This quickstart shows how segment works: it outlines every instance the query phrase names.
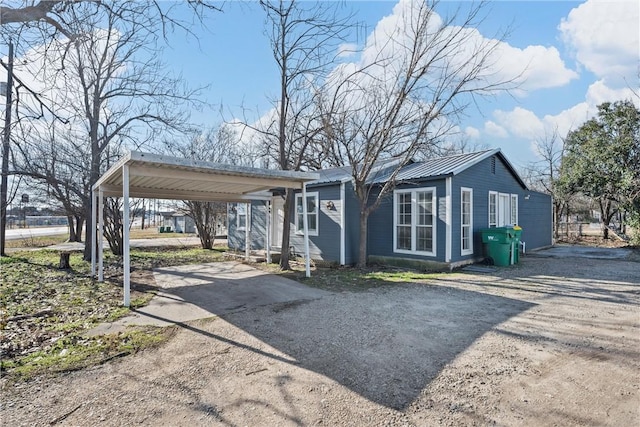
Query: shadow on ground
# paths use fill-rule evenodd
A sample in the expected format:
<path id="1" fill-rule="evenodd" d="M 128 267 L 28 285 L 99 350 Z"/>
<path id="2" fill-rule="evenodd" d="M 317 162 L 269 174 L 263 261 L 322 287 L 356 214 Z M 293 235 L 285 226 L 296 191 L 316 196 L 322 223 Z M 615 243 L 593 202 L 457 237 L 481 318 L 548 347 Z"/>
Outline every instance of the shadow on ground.
<path id="1" fill-rule="evenodd" d="M 145 316 L 179 325 L 207 336 L 264 356 L 294 364 L 321 374 L 338 382 L 370 400 L 394 409 L 403 409 L 413 402 L 425 387 L 443 368 L 484 334 L 506 320 L 532 307 L 534 304 L 493 295 L 441 286 L 415 285 L 394 285 L 357 293 L 333 293 L 309 288 L 296 282 L 233 263 L 218 263 L 205 266 L 186 266 L 159 270 L 155 280 L 162 286 L 160 298 L 166 304 L 146 309 Z M 194 327 L 172 317 L 171 307 L 193 305 L 198 311 L 221 317 L 289 357 L 285 358 Z"/>

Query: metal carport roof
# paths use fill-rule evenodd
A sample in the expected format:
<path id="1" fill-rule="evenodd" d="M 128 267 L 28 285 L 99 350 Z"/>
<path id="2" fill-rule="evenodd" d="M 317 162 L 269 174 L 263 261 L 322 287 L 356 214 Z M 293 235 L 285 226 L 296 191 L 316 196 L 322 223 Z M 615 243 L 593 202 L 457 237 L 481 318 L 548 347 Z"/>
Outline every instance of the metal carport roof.
<path id="1" fill-rule="evenodd" d="M 117 162 L 99 179 L 93 187 L 94 191 L 102 189 L 104 196 L 123 196 L 123 166 L 129 166 L 129 197 L 200 201 L 224 201 L 228 202 L 264 199 L 270 195 L 263 190 L 280 187 L 302 189 L 303 183 L 319 179 L 319 174 L 313 173 L 263 169 L 217 163 L 132 151 Z"/>
<path id="2" fill-rule="evenodd" d="M 96 239 L 96 235 L 103 236 L 103 207 L 104 197 L 123 197 L 124 201 L 123 225 L 124 305 L 128 307 L 130 300 L 129 218 L 129 197 L 200 201 L 248 202 L 252 200 L 270 200 L 271 195 L 267 190 L 274 188 L 290 188 L 306 190 L 305 183 L 319 179 L 319 175 L 315 173 L 262 169 L 195 160 L 135 151 L 131 151 L 104 173 L 92 188 L 92 218 L 91 225 L 93 229 L 92 260 L 92 275 L 95 275 L 97 267 L 99 280 L 103 280 L 102 238 Z M 306 215 L 306 203 L 303 203 L 304 217 L 305 253 L 307 276 L 309 273 L 308 233 Z"/>

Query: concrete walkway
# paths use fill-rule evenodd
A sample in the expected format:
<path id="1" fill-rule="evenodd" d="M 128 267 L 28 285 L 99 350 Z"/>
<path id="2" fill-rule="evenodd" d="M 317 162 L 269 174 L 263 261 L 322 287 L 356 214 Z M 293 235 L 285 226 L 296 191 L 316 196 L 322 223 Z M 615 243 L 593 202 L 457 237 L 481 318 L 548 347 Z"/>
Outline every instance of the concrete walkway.
<path id="1" fill-rule="evenodd" d="M 195 246 L 200 245 L 200 241 L 198 237 L 186 236 L 188 237 L 157 238 L 141 239 L 130 239 L 130 247 L 172 247 Z M 80 251 L 84 250 L 84 243 L 76 242 L 67 242 L 49 246 L 46 249 L 70 251 Z M 226 239 L 216 239 L 216 244 L 226 244 Z M 105 250 L 108 250 L 108 243 L 104 240 L 104 246 Z"/>
<path id="2" fill-rule="evenodd" d="M 118 332 L 130 325 L 146 325 L 167 326 L 229 313 L 272 304 L 293 303 L 320 298 L 331 293 L 308 287 L 295 281 L 265 272 L 240 263 L 232 262 L 218 262 L 205 264 L 171 267 L 154 270 L 154 275 L 159 291 L 147 306 L 135 310 L 133 314 L 112 323 L 102 324 L 88 333 L 94 335 Z"/>

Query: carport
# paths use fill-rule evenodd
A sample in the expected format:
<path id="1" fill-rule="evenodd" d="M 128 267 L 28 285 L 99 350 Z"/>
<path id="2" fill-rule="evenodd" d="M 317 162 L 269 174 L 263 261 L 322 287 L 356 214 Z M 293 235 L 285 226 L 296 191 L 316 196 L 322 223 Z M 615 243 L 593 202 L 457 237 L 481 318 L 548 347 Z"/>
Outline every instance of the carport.
<path id="1" fill-rule="evenodd" d="M 124 306 L 130 306 L 130 258 L 129 233 L 130 197 L 174 200 L 238 202 L 250 203 L 255 200 L 263 200 L 270 204 L 271 193 L 267 190 L 278 188 L 302 189 L 303 200 L 306 200 L 306 182 L 319 179 L 319 175 L 314 173 L 262 169 L 208 162 L 140 152 L 131 151 L 104 173 L 92 188 L 92 213 L 91 217 L 92 237 L 92 277 L 97 275 L 99 282 L 104 280 L 103 257 L 104 197 L 123 197 L 123 234 Z M 306 274 L 310 277 L 307 205 L 303 203 L 303 226 Z M 245 259 L 249 259 L 250 241 L 250 215 L 246 215 L 246 234 Z M 268 225 L 266 234 L 267 260 L 270 260 Z"/>

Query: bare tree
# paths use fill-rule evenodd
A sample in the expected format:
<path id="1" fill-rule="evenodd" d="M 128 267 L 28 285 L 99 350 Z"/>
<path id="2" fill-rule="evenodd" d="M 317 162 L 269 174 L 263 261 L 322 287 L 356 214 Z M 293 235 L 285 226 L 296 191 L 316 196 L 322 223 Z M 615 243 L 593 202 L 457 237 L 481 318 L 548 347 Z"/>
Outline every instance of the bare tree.
<path id="1" fill-rule="evenodd" d="M 75 135 L 69 133 L 69 129 L 58 129 L 56 134 L 56 126 L 51 126 L 38 132 L 29 132 L 29 137 L 19 144 L 15 144 L 14 153 L 14 166 L 16 175 L 29 177 L 32 189 L 57 201 L 63 208 L 68 220 L 69 230 L 69 241 L 80 242 L 84 223 L 84 195 L 90 191 L 86 166 L 90 159 L 86 143 Z M 28 130 L 33 130 L 32 126 L 27 126 Z"/>
<path id="2" fill-rule="evenodd" d="M 47 90 L 53 93 L 58 114 L 66 114 L 70 120 L 65 131 L 57 134 L 67 135 L 73 140 L 67 141 L 85 156 L 82 163 L 82 179 L 75 192 L 82 203 L 84 220 L 91 215 L 90 189 L 110 163 L 109 153 L 114 154 L 118 150 L 108 148 L 126 145 L 137 147 L 143 146 L 163 132 L 183 132 L 188 124 L 185 105 L 197 102 L 197 91 L 188 90 L 178 78 L 164 72 L 162 63 L 158 60 L 151 33 L 147 28 L 153 24 L 143 20 L 146 4 L 123 3 L 122 9 L 117 2 L 107 9 L 101 4 L 88 2 L 77 4 L 68 12 L 74 17 L 68 23 L 75 36 L 73 40 L 60 40 L 56 49 L 48 49 L 42 60 L 37 61 L 38 68 L 30 70 L 36 79 L 48 83 Z M 23 140 L 29 141 L 31 136 L 40 132 L 39 123 L 24 124 Z M 90 258 L 93 229 L 86 227 L 85 259 Z M 23 149 L 20 164 L 25 166 L 31 162 L 31 150 Z M 70 161 L 79 161 L 78 157 L 69 156 Z"/>
<path id="3" fill-rule="evenodd" d="M 242 155 L 238 148 L 238 138 L 232 127 L 224 125 L 216 129 L 212 129 L 203 134 L 193 134 L 182 140 L 173 139 L 165 142 L 165 149 L 173 155 L 192 159 L 231 164 L 240 164 Z M 183 209 L 194 221 L 203 249 L 213 249 L 219 225 L 226 217 L 226 203 L 220 202 L 188 201 L 182 201 Z"/>
<path id="4" fill-rule="evenodd" d="M 394 188 L 398 171 L 417 155 L 426 157 L 439 149 L 442 138 L 452 130 L 456 119 L 478 96 L 491 95 L 500 90 L 507 90 L 514 80 L 501 78 L 493 72 L 502 36 L 489 39 L 479 37 L 475 29 L 482 18 L 483 4 L 469 6 L 465 11 L 459 9 L 448 17 L 441 17 L 435 11 L 437 1 L 405 2 L 399 22 L 382 37 L 372 38 L 359 63 L 344 64 L 333 73 L 326 83 L 321 102 L 324 130 L 331 162 L 334 166 L 351 166 L 354 189 L 360 205 L 360 233 L 358 266 L 365 267 L 367 259 L 367 235 L 368 217 Z M 384 165 L 384 160 L 395 160 Z"/>
<path id="5" fill-rule="evenodd" d="M 315 3 L 311 4 L 300 1 L 271 1 L 261 0 L 260 3 L 266 13 L 267 33 L 278 70 L 279 80 L 279 95 L 274 103 L 273 118 L 266 126 L 255 127 L 262 137 L 263 146 L 267 147 L 266 154 L 275 160 L 281 170 L 299 170 L 307 164 L 309 148 L 319 136 L 322 125 L 315 100 L 319 83 L 327 74 L 330 65 L 334 63 L 338 45 L 350 31 L 351 15 L 340 15 L 340 3 Z M 280 268 L 290 270 L 288 249 L 289 245 L 293 192 L 287 188 L 284 206 L 284 222 L 281 247 Z"/>
<path id="6" fill-rule="evenodd" d="M 559 136 L 557 126 L 553 130 L 549 131 L 535 141 L 535 149 L 542 160 L 530 163 L 527 167 L 524 174 L 526 182 L 534 189 L 550 194 L 553 198 L 553 221 L 554 233 L 556 240 L 559 236 L 561 219 L 563 215 L 568 216 L 569 212 L 571 196 L 559 182 L 561 164 L 564 156 L 565 148 L 564 140 Z"/>
<path id="7" fill-rule="evenodd" d="M 45 30 L 47 37 L 54 38 L 58 32 L 71 39 L 81 34 L 77 32 L 75 8 L 84 3 L 91 3 L 109 13 L 120 13 L 123 18 L 144 21 L 151 20 L 161 25 L 154 25 L 149 28 L 160 29 L 165 36 L 169 29 L 178 27 L 189 32 L 194 20 L 189 20 L 181 17 L 180 4 L 176 2 L 168 2 L 156 0 L 136 1 L 110 1 L 78 0 L 74 1 L 62 0 L 24 0 L 14 6 L 8 6 L 0 5 L 0 25 L 5 26 L 13 26 L 20 25 L 28 27 L 39 27 L 40 31 Z M 205 19 L 208 11 L 221 11 L 220 4 L 215 1 L 188 1 L 183 4 L 200 23 Z"/>

